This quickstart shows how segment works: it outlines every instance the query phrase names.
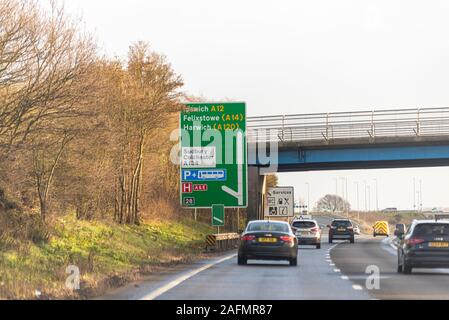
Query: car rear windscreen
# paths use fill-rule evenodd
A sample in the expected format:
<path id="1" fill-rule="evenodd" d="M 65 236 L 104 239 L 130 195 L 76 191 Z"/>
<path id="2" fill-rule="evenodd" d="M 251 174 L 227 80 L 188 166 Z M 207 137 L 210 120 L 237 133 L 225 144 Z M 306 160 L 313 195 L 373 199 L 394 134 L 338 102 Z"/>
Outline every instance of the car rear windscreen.
<path id="1" fill-rule="evenodd" d="M 435 224 L 429 223 L 431 224 L 420 224 L 418 225 L 414 228 L 413 235 L 422 236 L 449 236 L 449 224 Z"/>
<path id="2" fill-rule="evenodd" d="M 281 232 L 289 233 L 289 229 L 288 225 L 282 223 L 254 222 L 255 223 L 251 223 L 248 227 L 248 231 L 252 232 L 259 231 Z"/>
<path id="3" fill-rule="evenodd" d="M 334 221 L 332 222 L 332 226 L 337 227 L 348 227 L 352 225 L 350 221 L 346 221 L 342 220 L 344 221 Z"/>
<path id="4" fill-rule="evenodd" d="M 316 226 L 316 223 L 312 221 L 296 221 L 294 222 L 293 223 L 293 227 L 297 228 L 302 229 L 312 228 Z"/>

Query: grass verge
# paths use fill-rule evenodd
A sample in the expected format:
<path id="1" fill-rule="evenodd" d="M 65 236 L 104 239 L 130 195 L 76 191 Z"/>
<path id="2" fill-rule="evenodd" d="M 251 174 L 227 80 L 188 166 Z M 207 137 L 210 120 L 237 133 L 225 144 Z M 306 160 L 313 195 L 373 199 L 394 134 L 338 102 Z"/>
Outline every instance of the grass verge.
<path id="1" fill-rule="evenodd" d="M 207 225 L 187 219 L 165 221 L 161 220 L 146 221 L 139 226 L 119 225 L 102 221 L 79 221 L 72 215 L 67 215 L 52 222 L 51 236 L 48 241 L 37 244 L 29 241 L 20 241 L 10 236 L 0 236 L 0 299 L 64 298 L 81 299 L 101 294 L 108 288 L 117 287 L 164 266 L 192 261 L 201 255 L 206 234 L 213 232 L 212 228 Z M 77 266 L 80 270 L 81 280 L 80 290 L 67 290 L 65 283 L 69 275 L 66 271 L 69 265 Z"/>
<path id="2" fill-rule="evenodd" d="M 422 213 L 418 212 L 414 212 L 392 212 L 391 213 L 385 212 L 363 212 L 359 214 L 355 212 L 350 212 L 348 217 L 346 214 L 321 214 L 326 215 L 334 216 L 337 218 L 349 218 L 359 226 L 363 234 L 373 234 L 373 226 L 376 221 L 388 221 L 390 230 L 390 234 L 393 234 L 396 224 L 403 223 L 407 225 L 411 224 L 414 219 L 424 219 L 429 218 Z"/>

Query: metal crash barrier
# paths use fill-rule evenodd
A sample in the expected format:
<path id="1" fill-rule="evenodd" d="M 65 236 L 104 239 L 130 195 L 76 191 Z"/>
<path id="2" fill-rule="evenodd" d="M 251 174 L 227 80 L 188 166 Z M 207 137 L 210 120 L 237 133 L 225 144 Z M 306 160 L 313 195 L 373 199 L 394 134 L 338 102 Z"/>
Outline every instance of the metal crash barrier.
<path id="1" fill-rule="evenodd" d="M 207 235 L 206 238 L 206 250 L 209 251 L 223 251 L 233 249 L 237 247 L 240 237 L 240 235 L 236 233 L 227 233 L 223 234 L 217 234 Z"/>

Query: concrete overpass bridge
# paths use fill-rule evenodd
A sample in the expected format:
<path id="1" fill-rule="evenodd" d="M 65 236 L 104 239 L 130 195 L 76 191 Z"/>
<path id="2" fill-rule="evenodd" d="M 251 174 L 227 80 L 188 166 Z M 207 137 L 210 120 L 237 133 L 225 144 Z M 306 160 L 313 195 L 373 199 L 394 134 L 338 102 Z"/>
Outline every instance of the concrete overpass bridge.
<path id="1" fill-rule="evenodd" d="M 325 113 L 248 117 L 248 128 L 249 198 L 248 216 L 251 219 L 263 218 L 263 200 L 265 189 L 265 174 L 277 172 L 290 172 L 297 171 L 359 169 L 449 166 L 449 108 L 429 108 L 348 112 Z M 266 154 L 268 154 L 271 162 L 267 163 Z"/>

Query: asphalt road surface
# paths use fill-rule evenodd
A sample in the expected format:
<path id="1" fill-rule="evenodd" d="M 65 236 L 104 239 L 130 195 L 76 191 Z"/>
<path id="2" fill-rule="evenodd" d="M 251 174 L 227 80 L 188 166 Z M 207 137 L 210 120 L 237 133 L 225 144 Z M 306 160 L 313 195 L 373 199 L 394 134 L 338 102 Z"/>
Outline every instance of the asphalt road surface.
<path id="1" fill-rule="evenodd" d="M 158 273 L 141 282 L 131 284 L 105 295 L 100 299 L 133 299 L 192 300 L 243 300 L 247 299 L 264 300 L 289 300 L 330 299 L 345 300 L 388 299 L 449 299 L 449 270 L 434 270 L 416 269 L 412 275 L 396 274 L 396 251 L 387 239 L 362 236 L 356 238 L 356 243 L 338 242 L 329 245 L 325 228 L 321 251 L 309 246 L 300 246 L 298 267 L 290 267 L 287 262 L 255 261 L 249 260 L 248 266 L 238 266 L 235 252 L 213 259 L 186 266 L 179 266 L 164 273 Z M 367 271 L 371 265 L 380 272 L 377 283 L 373 278 L 372 269 Z M 319 225 L 329 224 L 330 218 L 318 218 Z"/>
<path id="2" fill-rule="evenodd" d="M 331 253 L 332 260 L 350 280 L 357 284 L 366 288 L 366 281 L 367 275 L 366 271 L 369 266 L 376 266 L 380 272 L 379 289 L 367 290 L 372 297 L 376 299 L 449 299 L 449 269 L 413 269 L 413 273 L 410 275 L 401 274 L 397 273 L 397 258 L 396 249 L 390 245 L 389 239 L 377 239 L 369 238 L 367 239 L 361 239 L 354 245 L 344 243 L 337 246 Z"/>

